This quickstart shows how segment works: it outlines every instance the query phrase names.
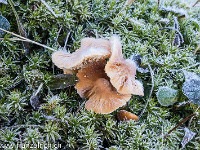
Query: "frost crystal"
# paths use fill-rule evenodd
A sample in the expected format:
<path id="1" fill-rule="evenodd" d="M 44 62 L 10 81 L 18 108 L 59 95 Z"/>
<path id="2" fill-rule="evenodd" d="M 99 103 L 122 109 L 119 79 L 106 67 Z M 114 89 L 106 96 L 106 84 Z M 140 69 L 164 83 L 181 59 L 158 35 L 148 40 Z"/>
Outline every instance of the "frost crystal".
<path id="1" fill-rule="evenodd" d="M 8 0 L 0 0 L 0 3 L 7 4 L 8 4 L 7 1 Z"/>
<path id="2" fill-rule="evenodd" d="M 191 141 L 196 134 L 196 133 L 193 132 L 187 128 L 184 128 L 185 133 L 185 137 L 184 135 L 183 139 L 181 143 L 183 148 L 184 148 L 187 143 Z"/>
<path id="3" fill-rule="evenodd" d="M 173 12 L 177 14 L 185 15 L 187 18 L 188 14 L 187 11 L 181 8 L 174 7 L 166 6 L 168 7 L 162 6 L 161 9 L 162 10 L 170 12 Z"/>
<path id="4" fill-rule="evenodd" d="M 200 77 L 195 74 L 195 73 L 184 71 L 185 79 L 185 81 L 182 88 L 183 94 L 188 97 L 189 100 L 192 100 L 192 103 L 200 105 Z"/>
<path id="5" fill-rule="evenodd" d="M 159 20 L 159 23 L 163 23 L 167 24 L 171 21 L 167 18 L 163 18 Z"/>
<path id="6" fill-rule="evenodd" d="M 157 93 L 156 92 L 158 100 L 161 105 L 163 106 L 167 106 L 172 105 L 177 101 L 177 97 L 176 97 L 178 93 L 178 91 L 167 86 L 162 86 L 164 87 L 159 87 L 159 89 Z"/>

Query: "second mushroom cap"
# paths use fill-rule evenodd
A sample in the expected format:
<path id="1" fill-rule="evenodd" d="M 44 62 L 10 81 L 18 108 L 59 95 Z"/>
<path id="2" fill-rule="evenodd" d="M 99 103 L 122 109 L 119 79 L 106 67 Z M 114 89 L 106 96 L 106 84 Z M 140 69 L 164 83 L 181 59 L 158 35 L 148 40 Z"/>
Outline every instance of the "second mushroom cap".
<path id="1" fill-rule="evenodd" d="M 111 53 L 112 53 L 110 58 L 107 64 L 106 63 L 105 71 L 108 76 L 110 79 L 110 81 L 115 88 L 116 88 L 119 93 L 124 94 L 132 94 L 139 95 L 143 96 L 144 94 L 143 86 L 141 82 L 137 80 L 135 80 L 136 70 L 136 66 L 135 62 L 129 59 L 124 59 L 122 53 L 122 46 L 120 40 L 118 36 L 112 36 L 110 39 Z"/>

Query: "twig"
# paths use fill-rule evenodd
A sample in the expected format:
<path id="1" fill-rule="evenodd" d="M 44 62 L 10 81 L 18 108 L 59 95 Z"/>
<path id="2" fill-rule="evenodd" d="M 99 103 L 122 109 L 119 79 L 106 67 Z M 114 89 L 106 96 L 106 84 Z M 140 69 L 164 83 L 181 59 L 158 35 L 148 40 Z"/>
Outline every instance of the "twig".
<path id="1" fill-rule="evenodd" d="M 34 127 L 38 128 L 36 127 L 43 128 L 45 126 L 37 125 L 17 125 L 15 126 L 6 127 L 2 127 L 0 128 L 1 130 L 5 129 L 18 128 L 24 128 L 30 127 Z"/>
<path id="2" fill-rule="evenodd" d="M 184 119 L 173 128 L 169 131 L 167 132 L 169 133 L 165 134 L 164 138 L 165 138 L 173 131 L 185 122 L 192 117 L 196 115 L 198 115 L 198 113 L 196 112 L 190 115 Z"/>
<path id="3" fill-rule="evenodd" d="M 128 5 L 132 4 L 135 0 L 127 0 L 124 6 L 121 10 L 117 15 L 121 14 L 125 9 Z"/>
<path id="4" fill-rule="evenodd" d="M 186 15 L 184 14 L 180 16 L 179 15 L 178 19 L 181 19 L 186 17 Z"/>
<path id="5" fill-rule="evenodd" d="M 154 77 L 153 79 L 154 73 L 149 63 L 148 65 L 150 71 L 152 83 L 151 91 L 150 92 L 149 97 L 145 106 L 143 110 L 139 116 L 137 120 L 139 120 L 142 116 L 145 111 L 151 97 L 154 87 Z"/>
<path id="6" fill-rule="evenodd" d="M 191 123 L 194 117 L 195 116 L 191 117 L 191 118 L 189 122 L 188 128 L 190 128 Z M 200 107 L 199 105 L 195 112 L 197 112 Z"/>
<path id="7" fill-rule="evenodd" d="M 71 30 L 70 30 L 67 35 L 66 37 L 65 44 L 63 49 L 66 49 L 68 40 L 71 32 Z"/>
<path id="8" fill-rule="evenodd" d="M 191 7 L 194 7 L 199 1 L 200 3 L 200 0 L 197 0 L 193 6 Z"/>
<path id="9" fill-rule="evenodd" d="M 59 35 L 63 26 L 61 26 L 57 34 L 56 41 L 58 44 L 59 44 L 57 40 L 58 40 Z"/>
<path id="10" fill-rule="evenodd" d="M 184 106 L 191 103 L 193 101 L 191 100 L 189 101 L 180 103 L 179 105 L 176 105 L 174 106 L 178 108 Z"/>
<path id="11" fill-rule="evenodd" d="M 12 0 L 8 0 L 9 3 L 15 16 L 17 22 L 19 33 L 21 36 L 27 38 L 27 35 L 24 27 L 23 26 L 17 13 L 14 6 L 14 2 Z M 29 54 L 29 50 L 30 48 L 29 43 L 23 41 L 22 43 L 25 50 L 26 50 L 26 54 Z"/>
<path id="12" fill-rule="evenodd" d="M 5 32 L 13 35 L 22 39 L 22 40 L 26 40 L 28 42 L 38 45 L 51 50 L 54 51 L 56 50 L 45 45 L 39 43 L 31 40 L 27 38 L 21 36 L 12 32 L 6 30 L 2 28 L 0 28 L 0 30 L 4 31 Z"/>
<path id="13" fill-rule="evenodd" d="M 40 91 L 43 85 L 43 83 L 41 83 L 34 95 L 34 96 L 38 96 L 37 95 Z"/>
<path id="14" fill-rule="evenodd" d="M 7 39 L 11 41 L 26 41 L 28 40 L 24 40 L 19 38 L 13 37 L 15 38 L 6 38 Z M 5 38 L 4 38 L 0 38 L 0 40 L 5 40 Z"/>
<path id="15" fill-rule="evenodd" d="M 47 7 L 47 9 L 57 18 L 58 17 L 50 6 L 43 0 L 40 1 Z"/>
<path id="16" fill-rule="evenodd" d="M 200 47 L 200 43 L 197 48 L 196 48 L 194 53 L 192 54 L 195 55 L 197 51 Z"/>

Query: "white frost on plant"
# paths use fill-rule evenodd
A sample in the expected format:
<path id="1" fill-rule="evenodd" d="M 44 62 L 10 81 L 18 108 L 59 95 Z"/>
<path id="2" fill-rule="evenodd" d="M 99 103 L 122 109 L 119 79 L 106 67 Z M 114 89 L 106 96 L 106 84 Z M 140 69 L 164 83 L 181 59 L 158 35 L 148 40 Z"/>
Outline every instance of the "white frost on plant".
<path id="1" fill-rule="evenodd" d="M 185 76 L 185 81 L 183 85 L 182 90 L 184 95 L 187 96 L 188 99 L 192 101 L 192 103 L 200 105 L 200 77 L 194 73 L 185 71 L 183 71 Z"/>
<path id="2" fill-rule="evenodd" d="M 192 132 L 192 131 L 185 127 L 185 129 L 184 127 L 185 134 L 181 143 L 182 144 L 182 148 L 184 148 L 186 144 L 192 140 L 196 134 L 197 133 Z"/>
<path id="3" fill-rule="evenodd" d="M 168 24 L 170 20 L 167 18 L 163 18 L 159 20 L 159 23 L 163 23 Z"/>
<path id="4" fill-rule="evenodd" d="M 176 13 L 177 14 L 185 15 L 186 19 L 187 18 L 188 14 L 186 10 L 181 8 L 173 7 L 169 6 L 165 7 L 166 6 L 161 6 L 161 8 L 159 9 L 163 10 Z"/>

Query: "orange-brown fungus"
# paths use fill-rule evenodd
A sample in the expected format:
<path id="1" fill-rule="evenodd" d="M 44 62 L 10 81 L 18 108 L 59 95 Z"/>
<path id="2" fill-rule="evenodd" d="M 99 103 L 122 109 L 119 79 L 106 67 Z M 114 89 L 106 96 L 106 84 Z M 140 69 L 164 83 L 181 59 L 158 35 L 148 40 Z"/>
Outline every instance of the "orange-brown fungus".
<path id="1" fill-rule="evenodd" d="M 88 92 L 91 90 L 94 85 L 96 80 L 100 78 L 104 78 L 108 79 L 108 78 L 104 70 L 106 62 L 107 61 L 103 60 L 101 61 L 95 62 L 97 61 L 91 62 L 86 65 L 81 69 L 78 72 L 76 76 L 79 78 L 79 82 L 76 84 L 75 88 L 77 89 L 77 93 L 83 98 L 88 98 Z"/>
<path id="2" fill-rule="evenodd" d="M 110 113 L 117 109 L 118 108 L 126 104 L 127 101 L 131 98 L 131 94 L 126 94 L 126 95 L 118 93 L 114 87 L 113 87 L 109 81 L 109 79 L 105 73 L 104 69 L 106 61 L 100 61 L 98 62 L 93 62 L 89 63 L 83 68 L 78 71 L 77 76 L 79 78 L 79 82 L 77 83 L 75 87 L 80 96 L 84 98 L 89 98 L 85 105 L 85 108 L 94 112 L 104 114 Z"/>
<path id="3" fill-rule="evenodd" d="M 133 120 L 137 120 L 138 118 L 139 117 L 134 114 L 124 110 L 120 110 L 117 114 L 117 116 L 120 121 Z"/>
<path id="4" fill-rule="evenodd" d="M 127 94 L 144 95 L 143 91 L 143 87 L 142 83 L 137 80 L 135 80 L 136 70 L 136 65 L 134 61 L 128 59 L 124 59 L 122 53 L 122 46 L 119 37 L 115 36 L 112 36 L 110 39 L 111 51 L 112 53 L 110 58 L 107 64 L 106 65 L 105 70 L 106 74 L 110 77 L 110 81 L 112 85 L 116 88 L 119 93 L 123 94 Z"/>
<path id="5" fill-rule="evenodd" d="M 109 41 L 101 39 L 85 38 L 81 41 L 81 47 L 73 53 L 72 54 L 64 51 L 58 51 L 53 53 L 52 56 L 52 60 L 56 66 L 62 69 L 66 72 L 71 72 L 67 70 L 75 70 L 80 68 L 85 64 L 86 64 L 91 61 L 94 61 L 103 60 L 110 57 L 110 45 Z"/>
<path id="6" fill-rule="evenodd" d="M 88 110 L 90 110 L 97 113 L 106 114 L 110 113 L 122 106 L 126 104 L 126 103 L 131 97 L 131 95 L 129 94 L 119 94 L 116 90 L 107 79 L 103 78 L 99 78 L 95 83 L 95 84 L 91 90 L 89 92 L 89 100 L 86 102 L 85 107 Z"/>
<path id="7" fill-rule="evenodd" d="M 64 73 L 76 74 L 79 80 L 75 87 L 79 95 L 83 98 L 89 98 L 85 105 L 85 108 L 94 112 L 104 114 L 110 113 L 122 106 L 131 98 L 131 94 L 143 95 L 143 85 L 139 81 L 135 80 L 136 68 L 135 62 L 131 60 L 124 59 L 122 53 L 122 46 L 120 41 L 117 36 L 112 36 L 109 41 L 101 39 L 86 38 L 82 39 L 81 43 L 81 47 L 72 54 L 63 51 L 53 52 L 52 59 L 56 66 L 64 70 Z M 110 58 L 106 65 L 106 58 Z"/>

